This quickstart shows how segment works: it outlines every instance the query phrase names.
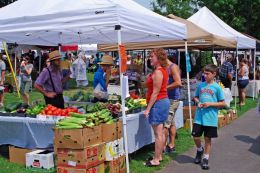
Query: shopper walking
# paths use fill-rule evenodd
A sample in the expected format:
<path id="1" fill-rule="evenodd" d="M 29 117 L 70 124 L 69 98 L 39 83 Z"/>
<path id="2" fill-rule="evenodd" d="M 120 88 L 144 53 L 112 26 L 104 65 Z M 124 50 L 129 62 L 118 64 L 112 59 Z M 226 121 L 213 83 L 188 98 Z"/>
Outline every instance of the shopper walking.
<path id="1" fill-rule="evenodd" d="M 218 112 L 219 108 L 221 108 L 225 106 L 224 98 L 224 94 L 222 89 L 214 80 L 216 76 L 217 70 L 217 66 L 211 64 L 204 67 L 204 73 L 206 82 L 201 82 L 196 89 L 195 96 L 194 100 L 197 105 L 193 127 L 192 136 L 193 134 L 195 145 L 196 143 L 197 151 L 196 157 L 194 161 L 195 164 L 199 164 L 202 162 L 201 167 L 205 170 L 209 169 L 209 157 L 212 146 L 212 138 L 217 138 L 218 136 L 217 132 L 218 122 Z M 202 145 L 201 138 L 202 134 L 204 134 L 205 146 L 205 150 Z"/>

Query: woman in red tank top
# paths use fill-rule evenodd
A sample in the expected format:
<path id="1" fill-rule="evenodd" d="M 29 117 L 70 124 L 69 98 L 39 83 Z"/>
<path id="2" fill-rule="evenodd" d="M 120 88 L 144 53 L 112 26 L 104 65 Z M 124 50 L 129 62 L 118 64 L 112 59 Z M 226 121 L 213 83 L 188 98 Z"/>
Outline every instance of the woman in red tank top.
<path id="1" fill-rule="evenodd" d="M 147 94 L 147 101 L 148 105 L 144 113 L 144 114 L 148 119 L 153 128 L 155 136 L 155 154 L 153 158 L 147 160 L 146 166 L 159 166 L 162 159 L 162 152 L 164 148 L 164 144 L 165 138 L 163 131 L 163 125 L 166 121 L 168 117 L 170 104 L 167 93 L 168 76 L 168 72 L 166 68 L 167 64 L 167 56 L 166 52 L 162 49 L 154 49 L 151 54 L 151 64 L 155 69 L 153 73 L 148 76 L 147 81 L 147 85 L 148 89 Z"/>

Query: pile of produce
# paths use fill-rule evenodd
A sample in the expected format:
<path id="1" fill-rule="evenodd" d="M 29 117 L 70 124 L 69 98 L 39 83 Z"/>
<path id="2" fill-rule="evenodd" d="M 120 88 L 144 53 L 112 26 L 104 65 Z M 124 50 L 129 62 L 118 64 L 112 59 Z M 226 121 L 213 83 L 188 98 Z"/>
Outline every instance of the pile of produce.
<path id="1" fill-rule="evenodd" d="M 121 103 L 121 96 L 114 94 L 110 95 L 109 94 L 108 101 L 108 102 L 113 103 Z"/>
<path id="2" fill-rule="evenodd" d="M 6 104 L 4 108 L 6 112 L 15 113 L 25 113 L 27 108 L 29 107 L 28 104 L 20 102 L 11 102 L 13 103 Z"/>
<path id="3" fill-rule="evenodd" d="M 41 112 L 42 115 L 58 116 L 69 116 L 69 113 L 74 112 L 74 113 L 78 113 L 78 108 L 73 107 L 69 107 L 64 109 L 61 109 L 51 105 L 47 105 Z"/>
<path id="4" fill-rule="evenodd" d="M 71 98 L 70 96 L 70 101 L 83 102 L 89 102 L 93 97 L 94 96 L 90 93 L 86 93 L 80 90 L 81 91 L 76 92 Z"/>
<path id="5" fill-rule="evenodd" d="M 108 104 L 107 107 L 108 111 L 109 110 L 115 119 L 116 118 L 118 117 L 120 112 L 121 112 L 121 105 L 119 104 Z"/>
<path id="6" fill-rule="evenodd" d="M 26 110 L 26 114 L 30 115 L 34 116 L 32 115 L 36 115 L 40 114 L 45 107 L 45 105 L 41 104 L 38 105 L 34 107 L 29 108 Z"/>
<path id="7" fill-rule="evenodd" d="M 130 109 L 128 110 L 138 109 L 146 106 L 146 100 L 144 99 L 135 99 L 135 100 L 131 98 L 130 98 L 126 100 L 126 106 Z"/>
<path id="8" fill-rule="evenodd" d="M 100 111 L 107 108 L 107 105 L 110 103 L 105 103 L 97 102 L 97 103 L 90 105 L 86 105 L 86 108 L 85 109 L 87 113 L 90 113 Z"/>
<path id="9" fill-rule="evenodd" d="M 102 110 L 94 113 L 83 114 L 75 113 L 74 112 L 70 113 L 70 116 L 72 117 L 68 117 L 57 122 L 56 127 L 58 129 L 75 129 L 79 128 L 88 127 L 92 128 L 92 127 L 100 125 L 102 123 L 111 124 L 115 122 L 115 118 L 114 120 L 109 110 L 105 109 Z"/>

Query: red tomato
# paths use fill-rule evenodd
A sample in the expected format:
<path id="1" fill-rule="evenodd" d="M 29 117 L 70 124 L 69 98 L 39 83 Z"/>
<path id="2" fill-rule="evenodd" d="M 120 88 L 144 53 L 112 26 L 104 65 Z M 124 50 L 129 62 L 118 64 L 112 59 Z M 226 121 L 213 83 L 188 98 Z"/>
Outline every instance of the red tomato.
<path id="1" fill-rule="evenodd" d="M 49 110 L 48 112 L 47 110 L 47 115 L 52 115 L 53 113 L 53 112 Z"/>
<path id="2" fill-rule="evenodd" d="M 62 112 L 61 110 L 56 110 L 57 115 L 56 113 L 56 115 L 61 116 Z"/>
<path id="3" fill-rule="evenodd" d="M 58 109 L 56 107 L 52 107 L 50 110 L 54 112 L 55 111 Z"/>
<path id="4" fill-rule="evenodd" d="M 58 116 L 60 112 L 57 110 L 56 109 L 53 113 L 53 115 Z"/>
<path id="5" fill-rule="evenodd" d="M 74 112 L 78 112 L 78 109 L 76 108 L 72 108 L 73 113 Z"/>

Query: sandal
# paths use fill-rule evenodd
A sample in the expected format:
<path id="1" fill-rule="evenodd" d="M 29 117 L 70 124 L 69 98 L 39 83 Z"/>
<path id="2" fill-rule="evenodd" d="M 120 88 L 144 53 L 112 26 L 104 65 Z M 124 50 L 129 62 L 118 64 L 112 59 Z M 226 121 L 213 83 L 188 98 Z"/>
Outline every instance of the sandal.
<path id="1" fill-rule="evenodd" d="M 151 155 L 149 158 L 148 157 L 146 161 L 150 161 L 154 159 L 153 158 Z M 162 162 L 164 160 L 159 160 L 159 162 Z"/>
<path id="2" fill-rule="evenodd" d="M 154 165 L 150 162 L 152 161 L 147 161 L 145 164 L 146 167 L 155 167 L 160 166 L 160 164 L 156 165 Z"/>
<path id="3" fill-rule="evenodd" d="M 175 153 L 176 151 L 175 147 L 171 148 L 168 144 L 165 149 L 165 153 Z"/>

